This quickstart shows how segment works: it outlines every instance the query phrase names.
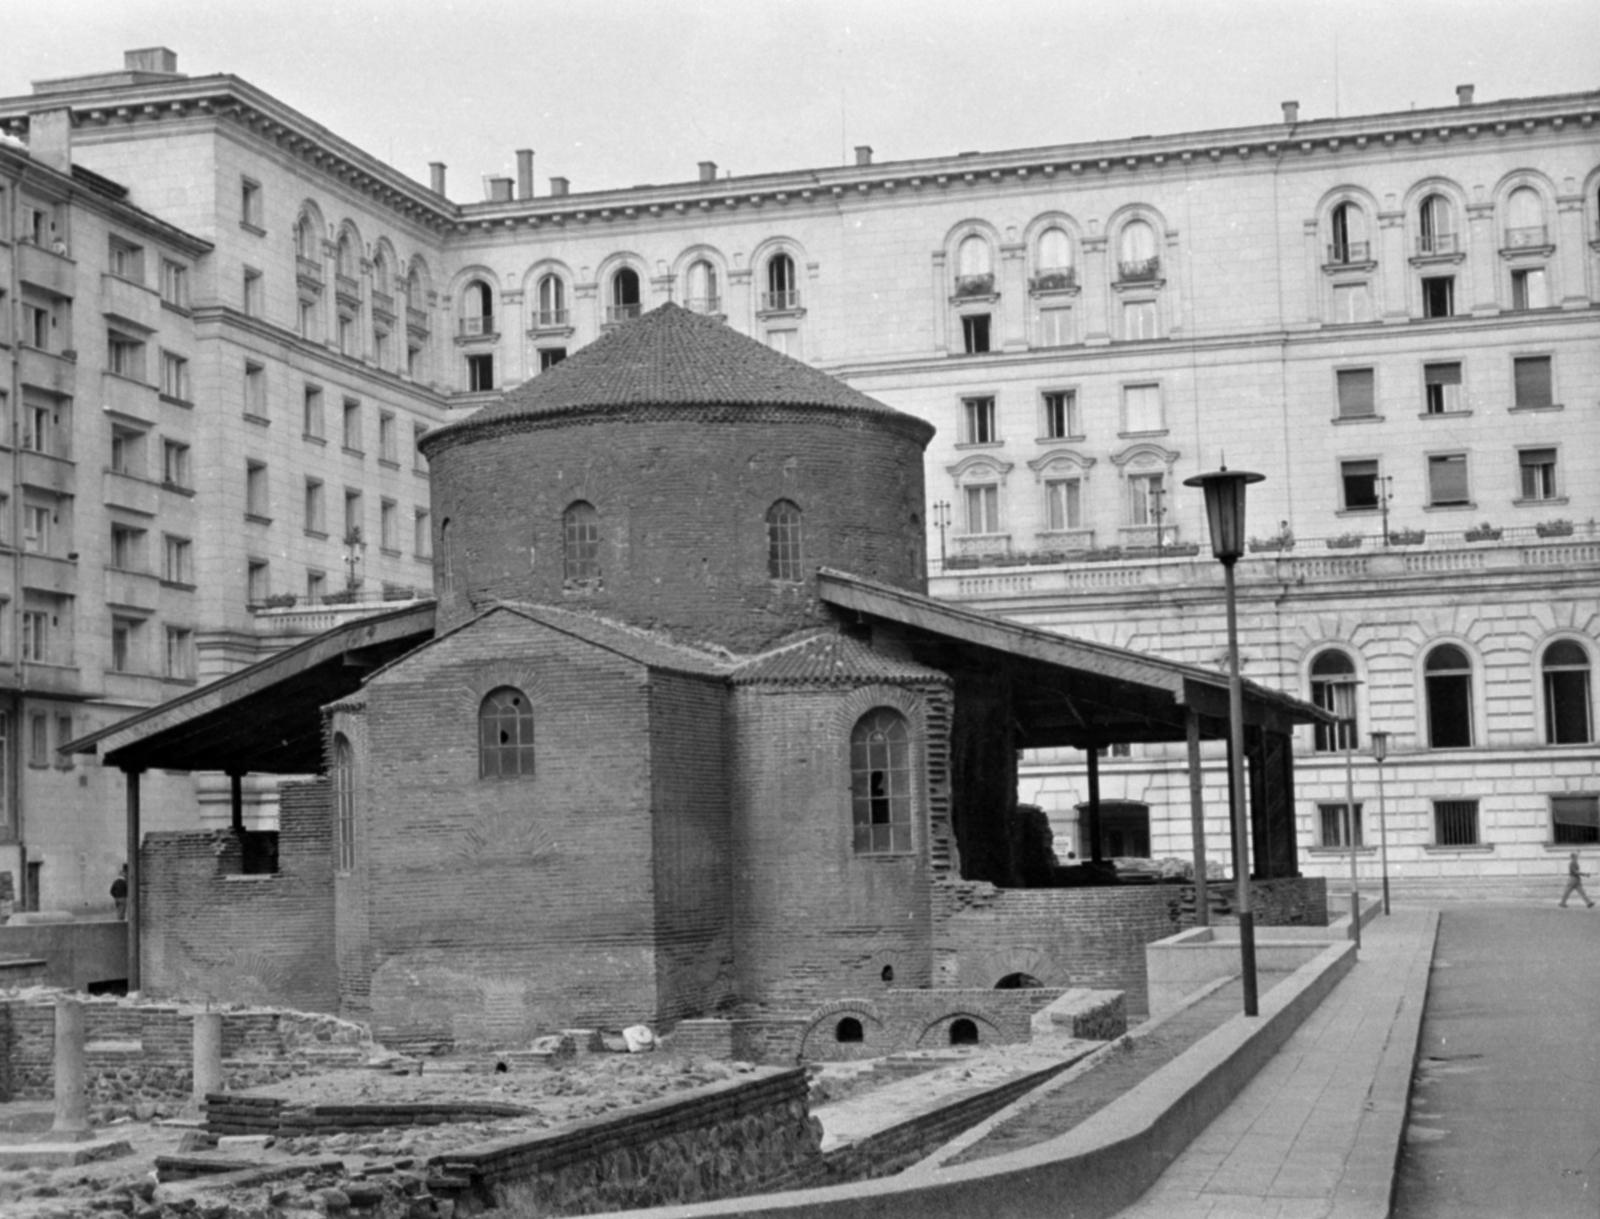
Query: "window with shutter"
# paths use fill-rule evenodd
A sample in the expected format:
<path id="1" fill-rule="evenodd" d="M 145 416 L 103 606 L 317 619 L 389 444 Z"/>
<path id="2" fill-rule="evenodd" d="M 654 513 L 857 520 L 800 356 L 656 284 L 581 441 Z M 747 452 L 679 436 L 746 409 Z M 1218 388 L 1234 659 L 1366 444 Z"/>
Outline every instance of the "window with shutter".
<path id="1" fill-rule="evenodd" d="M 1551 360 L 1549 356 L 1516 357 L 1513 362 L 1515 409 L 1536 409 L 1547 408 L 1553 406 Z"/>
<path id="2" fill-rule="evenodd" d="M 1370 417 L 1375 414 L 1375 379 L 1374 370 L 1370 368 L 1337 370 L 1338 418 L 1353 418 Z"/>
<path id="3" fill-rule="evenodd" d="M 1433 506 L 1460 505 L 1470 502 L 1467 475 L 1467 459 L 1465 454 L 1447 454 L 1428 457 L 1429 503 Z"/>

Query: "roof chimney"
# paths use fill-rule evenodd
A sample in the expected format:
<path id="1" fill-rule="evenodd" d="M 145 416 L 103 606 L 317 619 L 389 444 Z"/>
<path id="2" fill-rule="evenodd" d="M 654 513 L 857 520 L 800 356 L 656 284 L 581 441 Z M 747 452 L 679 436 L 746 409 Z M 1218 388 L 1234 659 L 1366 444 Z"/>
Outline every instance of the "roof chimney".
<path id="1" fill-rule="evenodd" d="M 1469 84 L 1458 85 L 1456 89 L 1459 105 L 1465 106 L 1473 104 L 1474 93 L 1475 85 Z"/>
<path id="2" fill-rule="evenodd" d="M 872 164 L 873 148 L 868 145 L 859 145 L 855 147 L 855 164 L 858 166 L 867 166 Z"/>
<path id="3" fill-rule="evenodd" d="M 1292 100 L 1282 102 L 1283 121 L 1285 124 L 1292 125 L 1298 122 L 1298 111 L 1299 105 L 1298 101 Z"/>
<path id="4" fill-rule="evenodd" d="M 533 171 L 534 151 L 530 149 L 522 149 L 516 151 L 517 163 L 517 199 L 530 199 L 534 196 L 533 179 Z"/>
<path id="5" fill-rule="evenodd" d="M 700 182 L 711 182 L 715 180 L 717 167 L 715 161 L 700 161 L 698 164 Z"/>
<path id="6" fill-rule="evenodd" d="M 177 54 L 166 47 L 151 47 L 126 51 L 124 55 L 125 70 L 171 74 L 177 74 Z"/>
<path id="7" fill-rule="evenodd" d="M 446 189 L 446 164 L 438 161 L 429 163 L 431 179 L 431 188 L 436 194 L 445 195 Z"/>
<path id="8" fill-rule="evenodd" d="M 493 202 L 506 202 L 512 199 L 513 180 L 508 177 L 491 176 L 487 180 L 487 200 Z"/>
<path id="9" fill-rule="evenodd" d="M 30 154 L 36 161 L 60 172 L 70 174 L 72 135 L 71 112 L 68 107 L 34 111 L 29 115 L 28 144 Z"/>
<path id="10" fill-rule="evenodd" d="M 554 197 L 564 197 L 568 195 L 570 186 L 569 180 L 562 176 L 551 176 L 550 181 L 550 194 Z"/>

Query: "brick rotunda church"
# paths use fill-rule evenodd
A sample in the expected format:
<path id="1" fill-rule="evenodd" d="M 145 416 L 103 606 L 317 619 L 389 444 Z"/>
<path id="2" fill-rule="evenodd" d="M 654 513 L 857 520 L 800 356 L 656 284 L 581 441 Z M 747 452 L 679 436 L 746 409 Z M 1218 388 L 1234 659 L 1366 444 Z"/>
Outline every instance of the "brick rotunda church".
<path id="1" fill-rule="evenodd" d="M 1142 944 L 1175 929 L 1177 897 L 1156 887 L 1073 887 L 1015 798 L 1018 750 L 1035 745 L 1098 749 L 1122 740 L 1183 741 L 1191 720 L 1206 737 L 1223 735 L 1227 683 L 1216 673 L 1016 626 L 924 596 L 923 450 L 934 429 L 707 318 L 668 304 L 620 328 L 478 413 L 426 436 L 436 524 L 435 603 L 353 623 L 79 743 L 127 772 L 135 837 L 139 771 L 157 766 L 323 776 L 284 785 L 272 866 L 242 833 L 150 835 L 139 854 L 133 952 L 146 991 L 243 993 L 366 1019 L 391 1042 L 507 1042 L 562 1028 L 723 1018 L 742 1052 L 821 1053 L 859 1034 L 863 1051 L 940 1039 L 958 1019 L 985 1038 L 1026 1036 L 1027 1014 L 1055 987 L 1125 988 L 1136 1012 L 1143 997 Z M 1253 685 L 1247 694 L 1254 858 L 1262 920 L 1318 920 L 1322 883 L 1297 879 L 1288 732 L 1316 711 Z"/>

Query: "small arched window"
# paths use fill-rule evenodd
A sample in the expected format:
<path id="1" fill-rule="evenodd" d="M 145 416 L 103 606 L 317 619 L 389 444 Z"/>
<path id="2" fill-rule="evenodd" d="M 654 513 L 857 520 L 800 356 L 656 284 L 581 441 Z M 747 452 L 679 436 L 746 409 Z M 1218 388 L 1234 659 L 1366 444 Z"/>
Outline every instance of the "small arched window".
<path id="1" fill-rule="evenodd" d="M 600 531 L 598 514 L 593 505 L 585 501 L 576 501 L 563 513 L 563 571 L 565 583 L 572 586 L 596 586 L 601 579 L 600 556 Z"/>
<path id="2" fill-rule="evenodd" d="M 1310 673 L 1313 701 L 1315 705 L 1340 717 L 1337 724 L 1318 723 L 1315 728 L 1315 747 L 1318 752 L 1343 752 L 1347 747 L 1354 748 L 1358 740 L 1355 699 L 1357 680 L 1355 664 L 1350 656 L 1340 649 L 1330 648 L 1318 654 L 1312 662 Z"/>
<path id="3" fill-rule="evenodd" d="M 420 278 L 414 268 L 407 275 L 404 281 L 403 290 L 407 307 L 418 310 L 422 309 L 422 292 Z"/>
<path id="4" fill-rule="evenodd" d="M 1431 748 L 1452 748 L 1469 747 L 1473 744 L 1472 715 L 1472 672 L 1470 660 L 1461 648 L 1452 644 L 1440 644 L 1429 653 L 1424 664 L 1429 742 Z"/>
<path id="5" fill-rule="evenodd" d="M 355 802 L 355 783 L 353 750 L 348 739 L 341 733 L 335 734 L 333 746 L 333 785 L 336 869 L 340 872 L 350 872 L 354 866 Z"/>
<path id="6" fill-rule="evenodd" d="M 542 327 L 558 327 L 567 325 L 568 317 L 565 295 L 565 285 L 560 275 L 549 273 L 540 278 L 538 285 L 538 325 Z"/>
<path id="7" fill-rule="evenodd" d="M 861 1021 L 854 1017 L 842 1017 L 835 1026 L 835 1040 L 840 1043 L 861 1043 L 864 1039 L 864 1030 Z"/>
<path id="8" fill-rule="evenodd" d="M 297 256 L 313 261 L 318 258 L 316 226 L 310 214 L 303 214 L 295 226 L 295 247 Z"/>
<path id="9" fill-rule="evenodd" d="M 640 314 L 640 282 L 638 274 L 633 268 L 624 266 L 615 272 L 611 281 L 611 296 L 607 319 L 610 323 L 636 319 Z"/>
<path id="10" fill-rule="evenodd" d="M 375 253 L 373 261 L 373 284 L 375 292 L 390 296 L 390 272 L 387 260 L 381 248 Z"/>
<path id="11" fill-rule="evenodd" d="M 770 507 L 766 515 L 769 578 L 782 581 L 800 581 L 802 577 L 802 514 L 798 506 L 787 500 L 779 500 Z"/>
<path id="12" fill-rule="evenodd" d="M 454 591 L 453 557 L 452 553 L 453 537 L 450 518 L 446 517 L 440 520 L 437 553 L 437 561 L 439 592 L 442 597 L 449 597 Z"/>
<path id="13" fill-rule="evenodd" d="M 1542 247 L 1548 243 L 1543 201 L 1537 190 L 1527 186 L 1522 186 L 1513 190 L 1507 198 L 1505 248 L 1511 249 L 1531 247 Z"/>
<path id="14" fill-rule="evenodd" d="M 1334 207 L 1331 217 L 1331 239 L 1329 251 L 1329 262 L 1335 264 L 1359 263 L 1368 261 L 1370 252 L 1365 213 L 1356 203 L 1346 201 Z"/>
<path id="15" fill-rule="evenodd" d="M 979 1043 L 979 1033 L 976 1023 L 969 1018 L 959 1018 L 951 1022 L 948 1031 L 948 1038 L 950 1046 L 969 1045 L 975 1045 Z"/>
<path id="16" fill-rule="evenodd" d="M 1071 245 L 1066 232 L 1061 228 L 1053 226 L 1044 230 L 1039 236 L 1036 255 L 1036 264 L 1038 272 L 1042 274 L 1067 271 L 1072 267 L 1072 254 Z"/>
<path id="17" fill-rule="evenodd" d="M 1419 211 L 1418 253 L 1425 255 L 1454 253 L 1457 249 L 1453 213 L 1448 198 L 1435 192 L 1422 199 Z"/>
<path id="18" fill-rule="evenodd" d="M 699 259 L 690 265 L 686 274 L 685 293 L 685 306 L 694 312 L 714 314 L 720 311 L 717 269 L 707 260 Z"/>
<path id="19" fill-rule="evenodd" d="M 912 779 L 910 734 L 905 718 L 890 708 L 880 707 L 869 712 L 856 723 L 851 736 L 851 784 L 855 853 L 906 852 L 912 850 Z"/>
<path id="20" fill-rule="evenodd" d="M 524 692 L 511 687 L 501 687 L 490 692 L 479 706 L 479 738 L 480 778 L 512 778 L 532 775 L 534 771 L 534 721 L 530 704 Z"/>
<path id="21" fill-rule="evenodd" d="M 356 278 L 358 259 L 350 233 L 341 233 L 336 250 L 336 273 L 351 279 Z"/>
<path id="22" fill-rule="evenodd" d="M 493 311 L 493 293 L 490 285 L 479 279 L 468 282 L 463 294 L 463 311 L 461 321 L 461 333 L 465 336 L 490 335 L 495 334 Z"/>
<path id="23" fill-rule="evenodd" d="M 766 268 L 767 283 L 763 308 L 769 310 L 789 310 L 799 308 L 800 298 L 793 259 L 788 253 L 775 253 L 768 261 Z"/>
<path id="24" fill-rule="evenodd" d="M 1593 739 L 1591 716 L 1590 660 L 1587 651 L 1575 640 L 1558 640 L 1545 649 L 1542 659 L 1542 676 L 1547 742 L 1551 744 L 1590 743 Z"/>
<path id="25" fill-rule="evenodd" d="M 1155 278 L 1159 271 L 1159 260 L 1155 230 L 1149 222 L 1136 218 L 1124 225 L 1121 231 L 1119 242 L 1119 278 L 1125 281 Z"/>

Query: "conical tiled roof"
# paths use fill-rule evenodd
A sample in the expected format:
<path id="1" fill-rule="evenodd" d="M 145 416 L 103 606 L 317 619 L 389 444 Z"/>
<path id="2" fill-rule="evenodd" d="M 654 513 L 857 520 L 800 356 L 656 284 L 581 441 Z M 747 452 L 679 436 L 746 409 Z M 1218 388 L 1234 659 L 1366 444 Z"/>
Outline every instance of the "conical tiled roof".
<path id="1" fill-rule="evenodd" d="M 737 685 L 765 684 L 802 685 L 857 684 L 863 681 L 891 683 L 948 683 L 948 675 L 908 659 L 895 658 L 876 651 L 867 643 L 830 631 L 779 647 L 744 662 L 732 671 L 732 681 Z"/>
<path id="2" fill-rule="evenodd" d="M 706 406 L 823 408 L 888 416 L 916 427 L 920 422 L 857 391 L 836 378 L 751 339 L 719 321 L 669 303 L 615 329 L 468 418 L 441 431 L 448 432 L 520 418 L 599 413 L 641 407 Z"/>

